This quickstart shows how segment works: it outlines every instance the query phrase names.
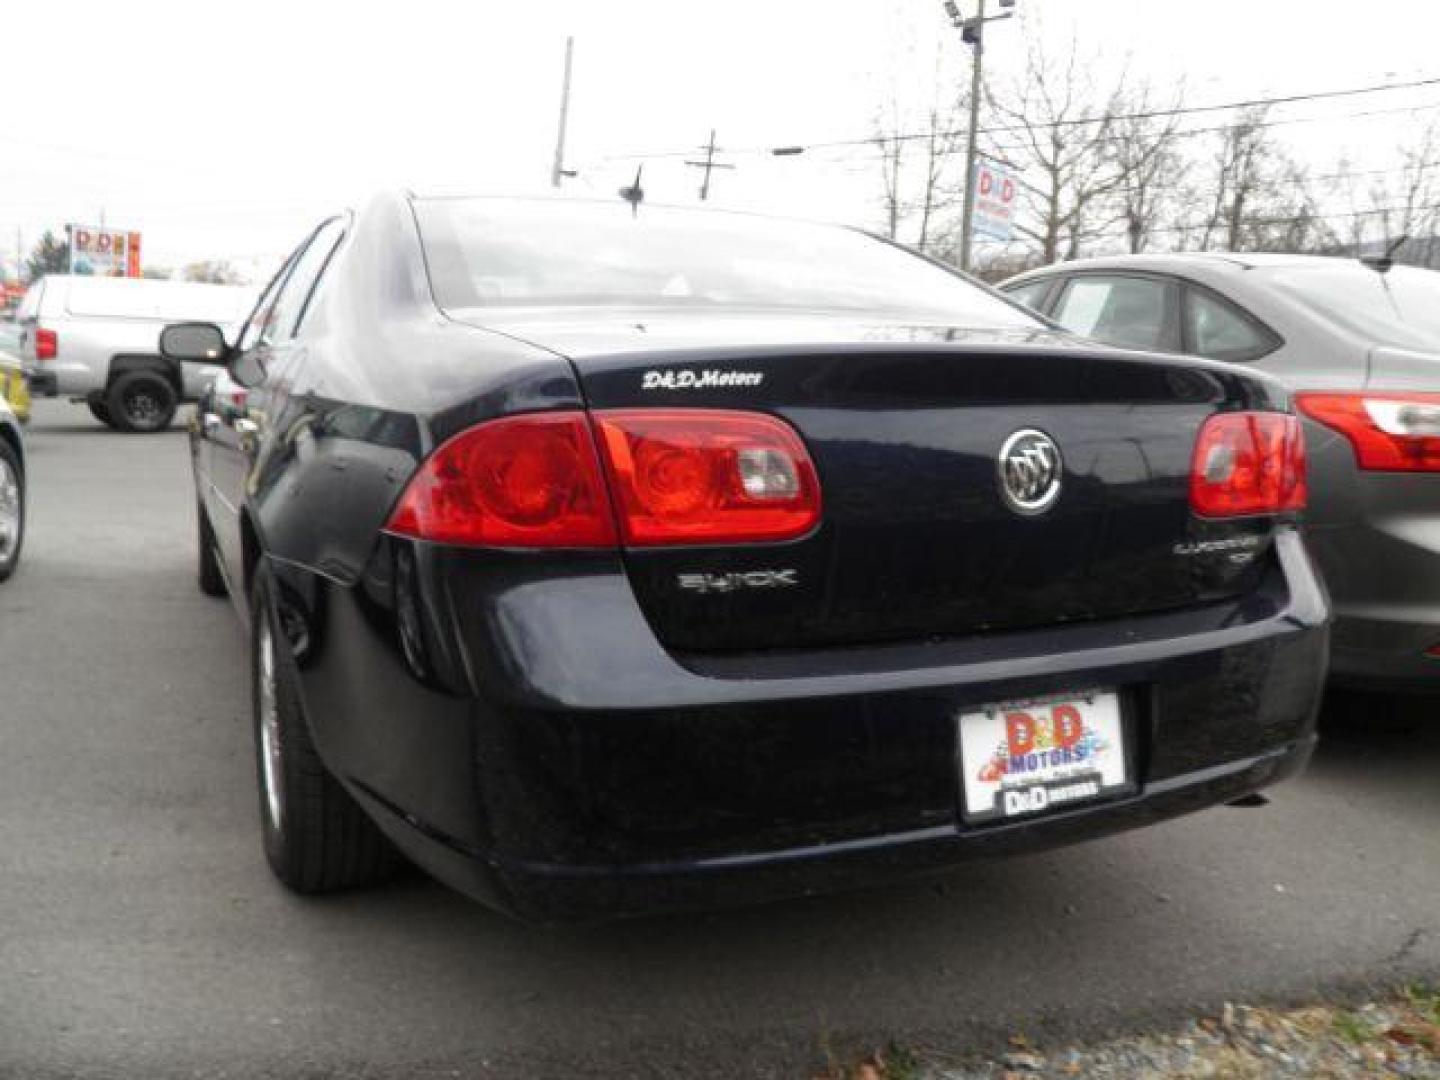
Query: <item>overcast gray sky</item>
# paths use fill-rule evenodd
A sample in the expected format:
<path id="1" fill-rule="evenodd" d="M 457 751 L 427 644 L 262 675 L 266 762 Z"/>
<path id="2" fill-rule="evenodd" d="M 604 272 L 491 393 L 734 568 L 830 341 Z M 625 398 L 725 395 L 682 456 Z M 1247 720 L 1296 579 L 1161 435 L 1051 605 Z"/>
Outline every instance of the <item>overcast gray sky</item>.
<path id="1" fill-rule="evenodd" d="M 937 69 L 963 78 L 968 59 L 935 0 L 558 0 L 318 4 L 303 0 L 223 2 L 49 0 L 8 4 L 0 22 L 7 104 L 0 118 L 0 251 L 13 257 L 17 226 L 29 246 L 44 228 L 97 220 L 144 232 L 146 261 L 171 266 L 210 256 L 260 266 L 282 255 L 316 217 L 385 186 L 502 191 L 541 189 L 548 183 L 565 34 L 577 38 L 569 160 L 582 174 L 568 189 L 610 196 L 635 167 L 628 153 L 685 150 L 717 128 L 721 146 L 737 149 L 865 137 L 877 108 L 894 91 L 907 103 L 921 100 Z M 1020 66 L 1025 32 L 1060 40 L 1074 32 L 1103 75 L 1125 63 L 1163 86 L 1183 79 L 1192 105 L 1272 93 L 1307 92 L 1440 75 L 1440 6 L 1432 0 L 1400 0 L 1368 7 L 1311 0 L 1148 0 L 1017 0 L 1028 20 L 991 27 L 986 71 L 998 80 Z M 731 152 L 737 170 L 716 176 L 713 201 L 869 224 L 878 220 L 876 171 L 868 151 L 858 148 L 789 158 Z M 1288 107 L 1282 134 L 1305 160 L 1328 166 L 1341 152 L 1386 166 L 1396 140 L 1440 106 L 1440 87 Z M 645 170 L 650 200 L 695 201 L 699 175 L 678 157 L 651 156 Z"/>

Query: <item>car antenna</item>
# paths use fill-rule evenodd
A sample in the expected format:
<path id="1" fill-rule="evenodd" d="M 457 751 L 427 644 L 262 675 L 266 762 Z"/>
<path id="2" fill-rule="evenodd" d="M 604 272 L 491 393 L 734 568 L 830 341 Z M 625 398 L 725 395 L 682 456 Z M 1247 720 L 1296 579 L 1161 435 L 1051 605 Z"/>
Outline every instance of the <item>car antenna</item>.
<path id="1" fill-rule="evenodd" d="M 1360 262 L 1381 274 L 1387 273 L 1394 265 L 1394 257 L 1401 247 L 1408 242 L 1409 238 L 1408 234 L 1402 234 L 1380 255 L 1360 256 Z"/>
<path id="2" fill-rule="evenodd" d="M 633 184 L 619 189 L 619 196 L 629 203 L 632 209 L 632 216 L 638 216 L 638 207 L 644 199 L 644 191 L 642 186 L 643 162 L 638 166 Z"/>

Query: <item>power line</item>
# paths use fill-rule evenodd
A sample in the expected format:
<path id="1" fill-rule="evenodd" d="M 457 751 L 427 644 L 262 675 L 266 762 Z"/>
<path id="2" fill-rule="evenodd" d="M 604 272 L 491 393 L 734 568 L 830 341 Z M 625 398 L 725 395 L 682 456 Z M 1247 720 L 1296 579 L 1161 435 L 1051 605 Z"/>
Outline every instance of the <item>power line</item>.
<path id="1" fill-rule="evenodd" d="M 1380 116 L 1394 115 L 1440 109 L 1440 102 L 1430 102 L 1419 105 L 1401 106 L 1382 109 L 1363 110 L 1349 113 L 1281 118 L 1251 123 L 1245 126 L 1251 129 L 1262 129 L 1308 123 L 1320 123 Z M 1237 126 L 1232 123 L 1194 128 L 1181 129 L 1170 133 L 1168 137 L 1178 139 L 1233 130 Z M 1130 140 L 1131 136 L 1122 135 L 1107 135 L 1090 140 L 1092 145 L 1099 145 Z M 994 148 L 999 151 L 1029 149 L 1024 143 L 1015 143 Z M 955 151 L 937 150 L 937 155 L 949 154 Z M 1036 125 L 1037 129 L 1043 130 L 1046 125 Z"/>
<path id="2" fill-rule="evenodd" d="M 1284 118 L 1250 125 L 1256 128 L 1351 119 L 1440 109 L 1440 103 L 1428 103 L 1423 105 L 1361 111 L 1337 115 Z M 819 163 L 830 162 L 842 165 L 854 162 L 860 166 L 847 171 L 857 172 L 874 167 L 878 155 L 889 153 L 885 147 L 874 145 L 881 140 L 872 139 L 867 146 L 844 144 L 853 149 L 870 151 L 863 157 L 853 154 L 809 159 Z M 1406 168 L 1421 168 L 1440 166 L 1439 161 L 1358 172 L 1322 174 L 1304 178 L 1313 181 L 1372 175 L 1392 174 L 1401 175 Z M 1170 138 L 1181 139 L 1231 130 L 1233 124 L 1184 129 L 1171 133 Z M 986 154 L 1011 167 L 1016 167 L 1014 162 L 1007 161 L 1003 156 L 1008 152 L 1030 150 L 1025 144 L 1016 143 L 989 147 Z M 1092 140 L 1092 145 L 1123 141 L 1127 136 L 1108 136 Z M 936 157 L 953 156 L 962 152 L 956 148 L 945 148 L 934 151 Z M 1032 192 L 1043 195 L 1043 191 L 1021 177 L 1017 176 L 1017 182 Z M 884 142 L 892 141 L 887 137 Z"/>
<path id="3" fill-rule="evenodd" d="M 1178 106 L 1173 108 L 1141 111 L 1125 114 L 1056 121 L 1040 125 L 1015 124 L 1005 128 L 996 128 L 991 131 L 1021 131 L 1036 127 L 1043 128 L 1073 126 L 1133 119 L 1148 119 L 1276 105 L 1363 95 L 1386 91 L 1440 85 L 1440 76 L 1397 83 L 1378 84 L 1359 88 L 1286 95 L 1190 107 Z"/>
<path id="4" fill-rule="evenodd" d="M 1440 204 L 1428 204 L 1412 207 L 1394 206 L 1342 213 L 1323 213 L 1318 210 L 1314 213 L 1260 218 L 1245 218 L 1242 223 L 1246 226 L 1286 225 L 1307 220 L 1323 226 L 1334 220 L 1350 220 L 1385 214 L 1409 214 L 1416 215 L 1440 210 Z M 1167 234 L 1202 231 L 1205 227 L 1203 223 L 1157 227 L 1146 230 L 1146 235 Z"/>
<path id="5" fill-rule="evenodd" d="M 1263 106 L 1292 104 L 1305 101 L 1326 100 L 1423 87 L 1440 86 L 1440 75 L 1418 79 L 1342 89 L 1254 98 L 1211 104 L 1139 111 L 1126 113 L 1065 119 L 1033 124 L 1014 124 L 980 127 L 979 134 L 1001 134 L 1032 130 L 1045 130 L 1134 119 L 1146 119 L 1207 113 Z M 799 143 L 781 148 L 792 155 L 798 149 L 811 150 L 870 145 L 880 139 L 888 143 L 937 138 L 954 138 L 967 133 L 967 128 L 944 131 L 905 132 L 881 137 L 873 136 Z M 668 149 L 646 153 L 637 152 L 606 155 L 601 160 L 627 160 L 684 156 L 692 151 Z M 732 154 L 773 154 L 777 148 L 764 145 L 731 149 Z M 1255 126 L 1269 126 L 1287 121 L 1270 121 Z M 1218 128 L 1205 130 L 1223 130 L 1230 124 Z"/>

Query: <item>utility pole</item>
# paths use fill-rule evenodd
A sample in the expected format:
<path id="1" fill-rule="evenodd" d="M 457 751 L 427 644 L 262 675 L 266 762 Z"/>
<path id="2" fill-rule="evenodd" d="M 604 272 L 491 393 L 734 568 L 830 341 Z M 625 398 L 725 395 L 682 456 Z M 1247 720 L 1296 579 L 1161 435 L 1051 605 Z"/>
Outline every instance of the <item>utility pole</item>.
<path id="1" fill-rule="evenodd" d="M 960 261 L 962 271 L 968 273 L 971 267 L 977 163 L 977 149 L 979 114 L 979 102 L 983 87 L 983 26 L 985 11 L 985 0 L 978 0 L 978 15 L 972 43 L 973 53 L 969 125 L 967 134 L 966 177 L 964 193 Z"/>
<path id="2" fill-rule="evenodd" d="M 962 40 L 971 46 L 973 58 L 966 159 L 966 178 L 963 198 L 960 268 L 967 273 L 970 269 L 973 232 L 973 223 L 978 155 L 977 148 L 980 100 L 983 88 L 983 29 L 986 22 L 1010 18 L 1013 12 L 1008 11 L 1004 14 L 986 19 L 986 0 L 978 0 L 977 16 L 969 19 L 963 18 L 955 0 L 945 0 L 943 6 L 954 27 L 962 30 Z M 1015 0 L 998 0 L 1002 8 L 1013 8 Z"/>
<path id="3" fill-rule="evenodd" d="M 563 178 L 574 175 L 573 172 L 567 171 L 564 163 L 573 56 L 574 38 L 571 36 L 566 38 L 566 46 L 556 148 L 552 170 L 552 187 L 560 188 Z"/>
<path id="4" fill-rule="evenodd" d="M 711 129 L 708 144 L 702 148 L 706 151 L 705 161 L 686 160 L 685 165 L 704 169 L 704 175 L 699 194 L 701 201 L 708 200 L 712 171 L 716 169 L 735 169 L 733 164 L 715 162 L 714 156 L 717 149 L 715 129 Z"/>

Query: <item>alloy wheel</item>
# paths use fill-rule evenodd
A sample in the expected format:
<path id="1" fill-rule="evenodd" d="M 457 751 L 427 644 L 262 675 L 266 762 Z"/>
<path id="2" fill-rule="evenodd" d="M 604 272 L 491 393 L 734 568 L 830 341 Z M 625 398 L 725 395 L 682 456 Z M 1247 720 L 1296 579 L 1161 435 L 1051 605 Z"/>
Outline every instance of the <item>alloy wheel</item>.
<path id="1" fill-rule="evenodd" d="M 0 564 L 8 563 L 20 545 L 23 509 L 20 480 L 15 470 L 5 458 L 0 457 Z"/>
<path id="2" fill-rule="evenodd" d="M 163 413 L 162 403 L 155 394 L 142 386 L 134 389 L 125 394 L 125 402 L 126 414 L 137 427 L 149 428 L 157 425 Z"/>

